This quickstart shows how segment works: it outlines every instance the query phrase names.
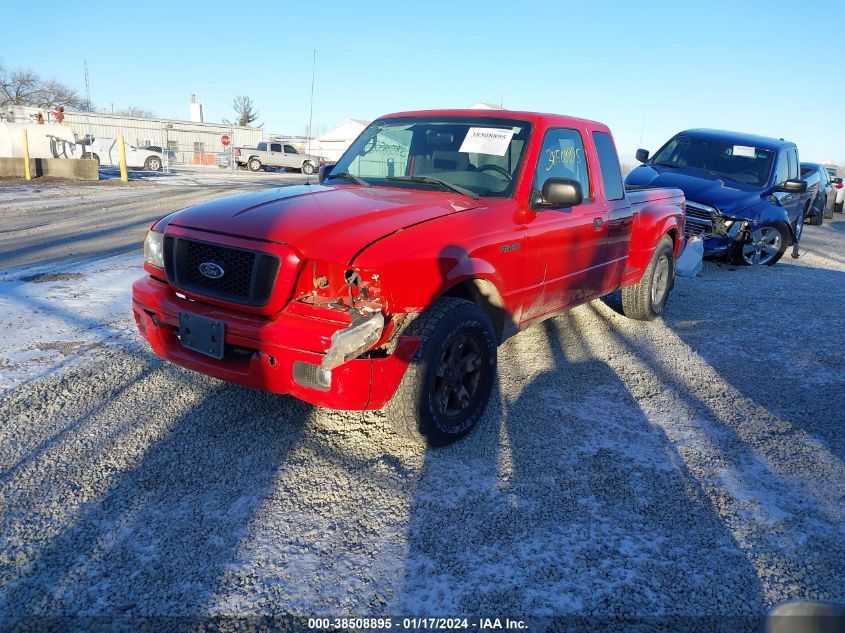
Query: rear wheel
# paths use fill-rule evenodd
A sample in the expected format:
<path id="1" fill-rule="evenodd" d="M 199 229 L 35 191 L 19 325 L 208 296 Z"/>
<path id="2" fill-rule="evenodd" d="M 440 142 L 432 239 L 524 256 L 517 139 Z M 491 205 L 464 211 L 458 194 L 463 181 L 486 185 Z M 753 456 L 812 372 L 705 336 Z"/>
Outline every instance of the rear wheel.
<path id="1" fill-rule="evenodd" d="M 315 170 L 313 164 L 309 162 L 305 162 L 302 166 L 301 170 L 303 174 L 308 175 L 309 175 L 313 174 Z"/>
<path id="2" fill-rule="evenodd" d="M 674 252 L 672 239 L 668 236 L 664 236 L 658 244 L 650 262 L 641 279 L 636 285 L 622 288 L 622 302 L 623 312 L 627 317 L 638 320 L 647 321 L 653 320 L 662 314 L 671 289 L 674 284 Z"/>
<path id="3" fill-rule="evenodd" d="M 100 161 L 99 157 L 97 154 L 91 153 L 84 153 L 81 158 L 86 159 L 92 159 L 96 161 L 99 167 Z"/>
<path id="4" fill-rule="evenodd" d="M 496 340 L 491 321 L 479 307 L 466 300 L 444 296 L 417 318 L 405 331 L 406 335 L 420 337 L 421 342 L 394 396 L 385 409 L 391 424 L 398 433 L 410 439 L 436 446 L 448 444 L 466 435 L 480 419 L 488 403 L 494 382 L 497 367 Z"/>
<path id="5" fill-rule="evenodd" d="M 841 203 L 836 203 L 834 206 L 834 212 L 841 213 L 843 212 L 843 206 L 845 206 L 845 202 L 839 202 Z"/>
<path id="6" fill-rule="evenodd" d="M 253 158 L 248 161 L 248 167 L 250 171 L 256 172 L 262 170 L 262 164 L 257 158 Z"/>
<path id="7" fill-rule="evenodd" d="M 817 215 L 813 212 L 814 210 L 808 202 L 805 208 L 804 215 L 809 224 L 815 226 L 823 224 L 823 216 L 821 213 Z"/>
<path id="8" fill-rule="evenodd" d="M 830 209 L 828 212 L 828 206 L 829 205 L 825 204 L 823 215 L 824 220 L 825 219 L 832 219 L 834 216 L 834 205 L 830 205 Z"/>
<path id="9" fill-rule="evenodd" d="M 149 156 L 146 160 L 144 164 L 144 169 L 148 171 L 160 171 L 162 168 L 162 163 L 160 158 L 153 156 Z"/>

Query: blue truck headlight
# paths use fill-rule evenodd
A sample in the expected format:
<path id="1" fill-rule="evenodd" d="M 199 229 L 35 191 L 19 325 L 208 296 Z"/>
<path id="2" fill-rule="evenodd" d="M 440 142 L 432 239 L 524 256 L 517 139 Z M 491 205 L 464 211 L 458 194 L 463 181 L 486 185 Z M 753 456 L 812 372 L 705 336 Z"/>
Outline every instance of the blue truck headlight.
<path id="1" fill-rule="evenodd" d="M 359 356 L 375 344 L 381 337 L 384 327 L 384 316 L 379 310 L 367 316 L 354 320 L 351 325 L 335 332 L 331 338 L 331 344 L 321 363 L 321 367 L 325 370 L 331 370 L 350 360 Z"/>
<path id="2" fill-rule="evenodd" d="M 146 236 L 144 244 L 144 260 L 153 266 L 164 269 L 163 244 L 164 234 L 156 231 L 150 230 Z"/>

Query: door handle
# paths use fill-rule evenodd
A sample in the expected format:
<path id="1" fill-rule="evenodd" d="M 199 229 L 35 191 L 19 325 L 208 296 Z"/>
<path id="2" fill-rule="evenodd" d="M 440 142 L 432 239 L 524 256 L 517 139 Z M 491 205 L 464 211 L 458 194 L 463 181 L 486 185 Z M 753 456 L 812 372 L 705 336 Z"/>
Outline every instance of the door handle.
<path id="1" fill-rule="evenodd" d="M 604 219 L 602 217 L 598 217 L 593 219 L 593 223 L 594 229 L 598 230 L 602 227 L 604 223 Z"/>

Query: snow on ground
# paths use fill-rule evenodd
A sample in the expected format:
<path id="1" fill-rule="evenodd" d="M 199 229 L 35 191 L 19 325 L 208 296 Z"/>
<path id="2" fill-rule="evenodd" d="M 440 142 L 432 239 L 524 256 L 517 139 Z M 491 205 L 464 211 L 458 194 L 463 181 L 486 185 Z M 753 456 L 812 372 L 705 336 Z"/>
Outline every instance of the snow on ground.
<path id="1" fill-rule="evenodd" d="M 58 268 L 20 270 L 0 277 L 0 348 L 5 386 L 0 403 L 0 615 L 220 615 L 337 614 L 654 616 L 658 614 L 758 616 L 773 604 L 793 598 L 845 599 L 845 437 L 841 409 L 845 396 L 845 259 L 841 256 L 845 224 L 840 215 L 834 223 L 806 229 L 802 258 L 755 270 L 706 261 L 701 278 L 679 279 L 662 319 L 645 325 L 620 316 L 616 298 L 593 302 L 511 338 L 500 349 L 496 397 L 475 432 L 452 447 L 426 451 L 393 435 L 384 414 L 319 410 L 292 399 L 234 387 L 160 361 L 138 340 L 129 308 L 129 286 L 140 272 L 140 254 Z"/>
<path id="2" fill-rule="evenodd" d="M 80 359 L 84 352 L 131 340 L 131 283 L 143 274 L 141 253 L 132 254 L 63 266 L 27 268 L 0 274 L 0 390 L 9 389 L 37 377 L 43 377 Z"/>

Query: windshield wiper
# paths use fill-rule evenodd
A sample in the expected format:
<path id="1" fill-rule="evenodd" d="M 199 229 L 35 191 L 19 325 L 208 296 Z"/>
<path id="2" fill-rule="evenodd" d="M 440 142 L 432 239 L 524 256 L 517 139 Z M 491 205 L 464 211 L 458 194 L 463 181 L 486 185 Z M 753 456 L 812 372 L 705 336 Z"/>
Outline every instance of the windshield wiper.
<path id="1" fill-rule="evenodd" d="M 371 184 L 365 180 L 357 176 L 351 174 L 347 172 L 339 172 L 337 173 L 330 173 L 328 177 L 331 178 L 337 178 L 350 180 L 364 187 L 371 187 Z"/>
<path id="2" fill-rule="evenodd" d="M 388 176 L 385 180 L 392 181 L 400 181 L 431 184 L 439 185 L 455 192 L 477 200 L 480 196 L 476 193 L 472 191 L 451 183 L 447 181 L 427 176 Z"/>

